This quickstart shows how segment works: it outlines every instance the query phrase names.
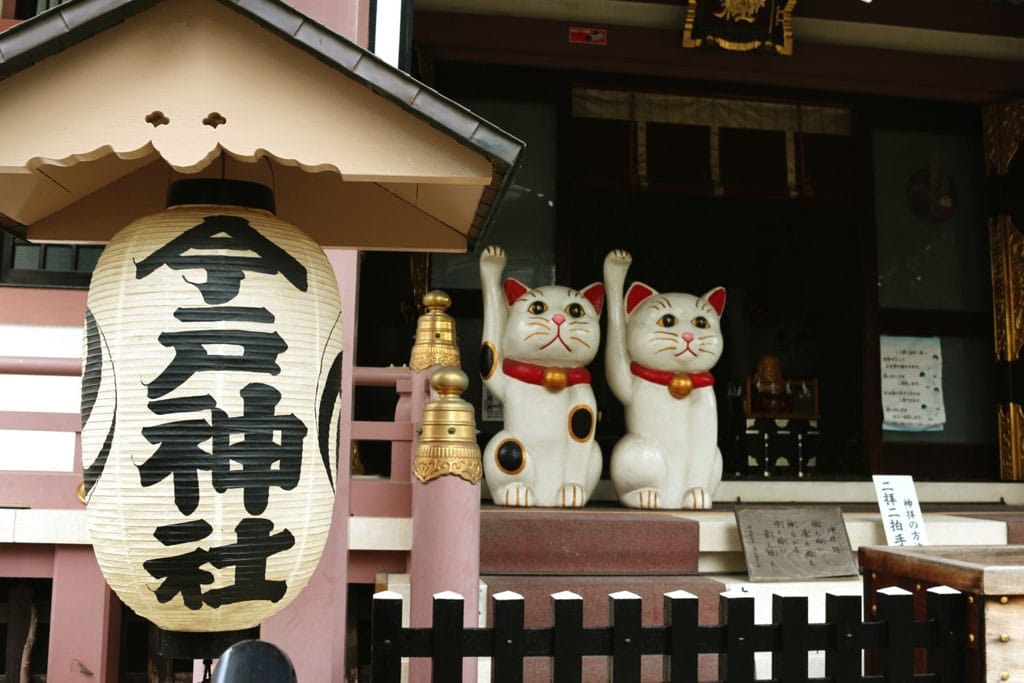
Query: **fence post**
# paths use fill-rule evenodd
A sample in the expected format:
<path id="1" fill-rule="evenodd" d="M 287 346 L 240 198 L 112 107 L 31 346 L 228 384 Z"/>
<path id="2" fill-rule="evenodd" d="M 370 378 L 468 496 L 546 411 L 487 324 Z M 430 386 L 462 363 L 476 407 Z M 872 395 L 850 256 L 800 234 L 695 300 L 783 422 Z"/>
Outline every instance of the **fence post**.
<path id="1" fill-rule="evenodd" d="M 699 612 L 699 600 L 697 596 L 682 590 L 664 593 L 664 625 L 667 631 L 666 640 L 666 653 L 663 659 L 663 679 L 669 683 L 698 683 L 698 654 L 697 643 Z"/>
<path id="2" fill-rule="evenodd" d="M 495 594 L 492 598 L 493 608 L 493 650 L 491 672 L 492 683 L 523 683 L 523 664 L 525 649 L 524 618 L 525 608 L 523 595 L 508 591 Z"/>
<path id="3" fill-rule="evenodd" d="M 914 652 L 912 633 L 913 611 L 913 594 L 909 591 L 895 586 L 891 586 L 877 590 L 877 617 L 885 623 L 886 645 L 878 659 L 880 673 L 885 676 L 888 683 L 909 683 L 913 680 Z"/>
<path id="4" fill-rule="evenodd" d="M 432 671 L 431 680 L 436 682 L 461 681 L 463 676 L 463 638 L 464 624 L 463 620 L 464 600 L 460 594 L 448 591 L 444 591 L 433 595 L 432 642 Z"/>
<path id="5" fill-rule="evenodd" d="M 772 675 L 773 679 L 790 683 L 808 683 L 808 599 L 804 596 L 782 596 L 775 594 L 773 598 L 773 622 L 779 633 L 778 646 L 782 648 L 772 653 Z"/>
<path id="6" fill-rule="evenodd" d="M 610 681 L 617 683 L 640 683 L 641 675 L 641 654 L 640 650 L 642 609 L 642 600 L 640 596 L 627 590 L 609 594 L 610 606 L 610 624 L 612 628 L 612 655 L 609 664 Z"/>
<path id="7" fill-rule="evenodd" d="M 581 595 L 568 591 L 563 591 L 551 595 L 554 610 L 553 623 L 554 627 L 553 644 L 552 680 L 558 683 L 582 683 L 582 625 L 583 603 Z"/>
<path id="8" fill-rule="evenodd" d="M 961 592 L 946 586 L 937 586 L 927 589 L 927 610 L 928 618 L 935 621 L 937 626 L 937 641 L 934 646 L 928 648 L 928 664 L 929 672 L 937 675 L 938 683 L 955 683 L 965 679 L 966 616 L 966 598 Z"/>
<path id="9" fill-rule="evenodd" d="M 728 683 L 753 682 L 755 673 L 753 643 L 754 609 L 754 597 L 738 591 L 728 591 L 720 594 L 720 623 L 726 626 L 726 645 L 725 652 L 719 656 L 719 678 Z"/>
<path id="10" fill-rule="evenodd" d="M 862 682 L 863 652 L 859 638 L 862 629 L 860 596 L 826 594 L 826 622 L 831 625 L 834 639 L 826 653 L 826 676 L 832 679 L 834 683 L 858 683 Z"/>
<path id="11" fill-rule="evenodd" d="M 399 593 L 391 591 L 384 591 L 374 594 L 372 606 L 371 661 L 374 682 L 382 683 L 400 683 L 401 679 L 402 599 Z"/>

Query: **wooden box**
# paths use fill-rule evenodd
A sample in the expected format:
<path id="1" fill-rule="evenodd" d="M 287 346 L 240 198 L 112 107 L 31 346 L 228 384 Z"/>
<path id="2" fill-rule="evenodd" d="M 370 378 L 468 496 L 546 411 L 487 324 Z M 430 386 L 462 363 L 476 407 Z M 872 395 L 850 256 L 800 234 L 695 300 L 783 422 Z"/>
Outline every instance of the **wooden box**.
<path id="1" fill-rule="evenodd" d="M 944 584 L 968 594 L 966 661 L 965 683 L 1024 680 L 1024 546 L 1002 546 L 860 547 L 859 552 L 860 566 L 863 574 L 866 616 L 870 617 L 875 609 L 873 596 L 879 587 L 898 586 L 915 594 L 915 618 L 924 618 L 925 589 Z"/>

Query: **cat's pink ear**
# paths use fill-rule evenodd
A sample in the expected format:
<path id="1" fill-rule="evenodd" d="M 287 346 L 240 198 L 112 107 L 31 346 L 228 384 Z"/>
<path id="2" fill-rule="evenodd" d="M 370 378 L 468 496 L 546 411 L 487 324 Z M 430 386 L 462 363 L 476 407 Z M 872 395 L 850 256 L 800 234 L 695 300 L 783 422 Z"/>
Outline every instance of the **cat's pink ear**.
<path id="1" fill-rule="evenodd" d="M 625 305 L 627 315 L 631 314 L 635 308 L 647 299 L 657 293 L 654 289 L 640 282 L 634 282 L 627 291 Z"/>
<path id="2" fill-rule="evenodd" d="M 726 302 L 726 291 L 724 287 L 718 287 L 704 294 L 704 299 L 708 301 L 715 310 L 718 315 L 721 316 Z"/>
<path id="3" fill-rule="evenodd" d="M 603 283 L 594 283 L 581 290 L 581 293 L 591 302 L 595 309 L 598 316 L 601 314 L 605 296 L 605 289 Z"/>
<path id="4" fill-rule="evenodd" d="M 507 278 L 504 282 L 504 289 L 508 306 L 511 306 L 529 290 L 523 283 L 513 278 Z"/>

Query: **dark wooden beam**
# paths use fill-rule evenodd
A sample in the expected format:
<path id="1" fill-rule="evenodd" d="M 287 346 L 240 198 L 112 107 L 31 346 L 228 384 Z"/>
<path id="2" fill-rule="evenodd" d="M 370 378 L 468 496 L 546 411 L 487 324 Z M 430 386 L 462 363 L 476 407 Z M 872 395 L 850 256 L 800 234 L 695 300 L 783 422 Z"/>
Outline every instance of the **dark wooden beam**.
<path id="1" fill-rule="evenodd" d="M 689 80 L 706 83 L 737 84 L 762 88 L 808 90 L 838 94 L 879 95 L 920 99 L 980 103 L 1005 101 L 1024 92 L 1024 67 L 1016 62 L 860 48 L 801 42 L 798 35 L 792 57 L 763 52 L 732 52 L 715 48 L 685 49 L 681 47 L 682 28 L 671 30 L 618 26 L 609 26 L 607 46 L 568 44 L 568 22 L 419 11 L 415 19 L 415 41 L 419 49 L 435 60 L 487 64 L 498 64 L 586 72 Z"/>

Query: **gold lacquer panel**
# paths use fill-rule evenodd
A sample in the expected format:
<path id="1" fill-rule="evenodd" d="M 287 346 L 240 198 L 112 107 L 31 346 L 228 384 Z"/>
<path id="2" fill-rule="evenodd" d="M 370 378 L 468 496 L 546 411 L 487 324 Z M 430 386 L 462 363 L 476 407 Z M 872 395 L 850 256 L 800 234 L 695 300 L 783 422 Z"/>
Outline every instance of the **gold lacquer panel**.
<path id="1" fill-rule="evenodd" d="M 1017 360 L 1024 345 L 1024 225 L 1015 226 L 1009 215 L 1001 214 L 989 219 L 995 349 L 996 363 L 1007 364 Z M 984 113 L 984 129 L 987 173 L 991 176 L 1007 174 L 1011 159 L 1019 152 L 1024 134 L 1024 101 L 988 107 Z M 1024 412 L 1019 402 L 1010 401 L 999 408 L 999 438 L 1001 478 L 1005 480 L 1024 480 Z"/>

